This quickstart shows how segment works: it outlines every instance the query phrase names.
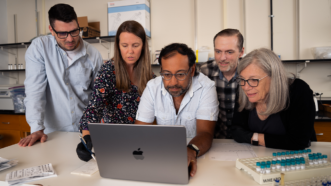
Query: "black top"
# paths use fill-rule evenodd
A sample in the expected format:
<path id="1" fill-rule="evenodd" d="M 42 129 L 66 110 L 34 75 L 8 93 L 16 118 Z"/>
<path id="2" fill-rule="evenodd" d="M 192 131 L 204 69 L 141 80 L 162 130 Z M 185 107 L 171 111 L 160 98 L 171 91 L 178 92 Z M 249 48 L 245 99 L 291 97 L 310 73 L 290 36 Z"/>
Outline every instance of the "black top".
<path id="1" fill-rule="evenodd" d="M 258 133 L 270 134 L 285 135 L 286 133 L 286 131 L 281 120 L 279 113 L 274 114 L 270 115 L 267 119 L 261 121 L 257 114 L 256 108 L 254 108 L 254 109 L 250 111 L 249 116 L 248 124 L 250 131 Z"/>
<path id="2" fill-rule="evenodd" d="M 290 85 L 289 89 L 290 95 L 289 93 L 288 107 L 285 109 L 279 112 L 281 120 L 287 134 L 282 135 L 266 133 L 264 134 L 265 142 L 266 147 L 281 149 L 294 150 L 298 150 L 303 149 L 309 146 L 311 141 L 316 141 L 316 135 L 314 129 L 315 108 L 315 104 L 313 100 L 313 93 L 308 84 L 300 79 L 295 79 L 293 83 Z M 245 109 L 238 113 L 238 102 L 236 101 L 235 111 L 233 119 L 232 128 L 233 132 L 234 140 L 241 143 L 250 143 L 254 132 L 249 129 L 248 120 L 250 111 Z"/>

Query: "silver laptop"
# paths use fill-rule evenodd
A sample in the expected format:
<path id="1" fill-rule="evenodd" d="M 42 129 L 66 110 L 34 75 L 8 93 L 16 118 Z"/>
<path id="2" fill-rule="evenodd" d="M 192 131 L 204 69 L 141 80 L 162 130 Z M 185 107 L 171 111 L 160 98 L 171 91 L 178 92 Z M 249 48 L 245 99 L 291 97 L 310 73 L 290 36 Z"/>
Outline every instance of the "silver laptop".
<path id="1" fill-rule="evenodd" d="M 187 164 L 186 131 L 185 127 L 181 126 L 147 125 L 106 124 L 102 123 L 92 123 L 88 124 L 99 170 L 100 176 L 106 178 L 153 182 L 164 183 L 187 184 L 189 179 L 189 174 Z"/>

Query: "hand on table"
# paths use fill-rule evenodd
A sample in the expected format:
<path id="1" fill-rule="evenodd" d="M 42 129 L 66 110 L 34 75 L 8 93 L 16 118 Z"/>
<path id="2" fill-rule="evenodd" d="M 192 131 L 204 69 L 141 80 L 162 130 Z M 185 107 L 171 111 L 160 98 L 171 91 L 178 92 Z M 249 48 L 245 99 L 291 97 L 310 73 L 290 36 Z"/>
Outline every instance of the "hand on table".
<path id="1" fill-rule="evenodd" d="M 197 170 L 197 165 L 196 152 L 193 150 L 189 148 L 187 148 L 187 153 L 188 159 L 187 157 L 188 163 L 188 167 L 191 167 L 190 175 L 192 178 L 195 174 Z"/>
<path id="2" fill-rule="evenodd" d="M 24 138 L 23 138 L 19 141 L 18 145 L 22 147 L 31 146 L 37 141 L 40 140 L 42 144 L 43 143 L 48 139 L 46 138 L 48 138 L 46 134 L 44 134 L 43 130 L 39 130 L 41 131 L 37 131 Z"/>
<path id="3" fill-rule="evenodd" d="M 82 142 L 81 142 L 77 145 L 76 152 L 78 156 L 82 161 L 86 161 L 86 162 L 90 160 L 92 158 L 91 154 L 86 148 Z M 90 135 L 86 135 L 83 137 L 89 150 L 92 150 L 92 146 L 93 147 Z"/>

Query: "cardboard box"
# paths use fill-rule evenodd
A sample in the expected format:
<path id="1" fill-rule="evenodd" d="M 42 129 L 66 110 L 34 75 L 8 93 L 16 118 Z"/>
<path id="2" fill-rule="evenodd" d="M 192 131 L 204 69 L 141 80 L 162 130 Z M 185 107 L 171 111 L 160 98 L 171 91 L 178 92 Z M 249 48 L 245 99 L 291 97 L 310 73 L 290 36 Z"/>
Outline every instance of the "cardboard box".
<path id="1" fill-rule="evenodd" d="M 118 1 L 108 2 L 108 35 L 111 36 L 115 36 L 118 28 L 124 21 L 130 20 L 134 20 L 140 23 L 143 27 L 147 36 L 151 37 L 150 24 L 150 8 L 149 1 L 147 0 L 121 0 L 123 1 Z"/>
<path id="2" fill-rule="evenodd" d="M 85 17 L 78 17 L 78 21 L 81 31 L 83 31 L 82 36 L 82 38 L 97 37 L 101 36 L 100 35 L 100 22 L 88 22 L 87 16 L 83 16 Z"/>

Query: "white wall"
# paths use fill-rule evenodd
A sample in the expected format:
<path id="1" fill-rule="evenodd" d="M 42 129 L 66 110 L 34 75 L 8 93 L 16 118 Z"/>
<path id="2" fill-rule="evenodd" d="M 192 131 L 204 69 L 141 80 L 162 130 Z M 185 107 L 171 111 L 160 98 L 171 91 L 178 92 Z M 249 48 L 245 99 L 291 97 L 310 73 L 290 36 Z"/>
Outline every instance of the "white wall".
<path id="1" fill-rule="evenodd" d="M 274 51 L 281 56 L 282 59 L 313 59 L 310 48 L 318 46 L 331 46 L 331 0 L 300 0 L 299 12 L 296 11 L 296 0 L 275 0 L 273 4 L 274 18 Z M 246 53 L 258 48 L 263 47 L 270 48 L 270 10 L 269 6 L 270 1 L 264 0 L 197 0 L 197 40 L 198 48 L 202 46 L 206 46 L 210 48 L 209 57 L 213 57 L 213 38 L 216 33 L 225 28 L 235 28 L 240 30 L 244 35 L 245 39 Z M 194 0 L 150 0 L 151 12 L 151 41 L 149 41 L 152 51 L 159 50 L 163 47 L 173 42 L 180 42 L 185 43 L 190 47 L 195 49 L 195 39 Z M 12 20 L 13 14 L 18 14 L 18 42 L 27 41 L 36 36 L 35 17 L 35 9 L 34 0 L 11 0 L 7 2 L 7 22 L 8 42 L 13 42 L 13 29 Z M 331 63 L 325 62 L 323 63 L 311 63 L 301 72 L 300 77 L 308 83 L 314 91 L 323 92 L 325 97 L 331 98 L 331 79 L 327 77 L 331 72 Z M 100 21 L 101 31 L 101 35 L 107 35 L 107 2 L 113 0 L 67 0 L 66 2 L 74 7 L 78 16 L 88 16 L 89 21 Z M 57 0 L 38 0 L 38 11 L 40 11 L 40 32 L 44 34 L 48 32 L 48 11 L 50 7 L 63 1 Z M 109 50 L 98 44 L 93 44 L 100 52 L 105 60 L 113 56 L 113 44 L 107 44 L 112 48 Z M 295 73 L 302 68 L 302 64 L 284 64 L 289 72 Z M 24 48 L 19 55 L 19 61 L 24 63 Z M 299 26 L 299 39 L 296 26 L 297 22 Z M 153 72 L 157 73 L 159 69 L 156 67 Z M 297 20 L 297 13 L 299 13 L 299 23 Z M 20 81 L 24 81 L 24 77 L 20 77 Z M 299 47 L 296 46 L 299 40 Z M 3 24 L 2 18 L 0 24 Z"/>
<path id="2" fill-rule="evenodd" d="M 7 0 L 0 0 L 0 24 L 3 25 L 7 25 Z M 9 54 L 1 50 L 0 51 L 0 69 L 7 69 L 8 67 L 8 56 Z M 7 29 L 5 26 L 1 26 L 0 29 L 0 43 L 7 43 Z M 9 78 L 5 77 L 1 74 L 0 75 L 0 84 L 9 84 Z"/>

